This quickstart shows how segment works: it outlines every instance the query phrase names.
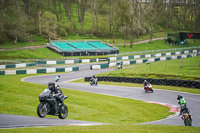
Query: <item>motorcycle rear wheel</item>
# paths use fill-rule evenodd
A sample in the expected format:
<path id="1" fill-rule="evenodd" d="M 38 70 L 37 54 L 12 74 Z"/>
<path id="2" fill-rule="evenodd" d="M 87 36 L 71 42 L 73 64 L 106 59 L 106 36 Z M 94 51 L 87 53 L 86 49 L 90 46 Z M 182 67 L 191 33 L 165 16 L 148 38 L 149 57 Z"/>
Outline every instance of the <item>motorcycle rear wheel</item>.
<path id="1" fill-rule="evenodd" d="M 192 120 L 190 123 L 190 120 L 188 120 L 188 126 L 192 126 Z"/>
<path id="2" fill-rule="evenodd" d="M 58 116 L 60 119 L 65 119 L 68 115 L 68 109 L 66 105 L 63 105 L 61 108 L 61 110 Z"/>
<path id="3" fill-rule="evenodd" d="M 48 111 L 48 103 L 40 103 L 37 108 L 37 113 L 40 118 L 43 118 L 47 115 Z"/>

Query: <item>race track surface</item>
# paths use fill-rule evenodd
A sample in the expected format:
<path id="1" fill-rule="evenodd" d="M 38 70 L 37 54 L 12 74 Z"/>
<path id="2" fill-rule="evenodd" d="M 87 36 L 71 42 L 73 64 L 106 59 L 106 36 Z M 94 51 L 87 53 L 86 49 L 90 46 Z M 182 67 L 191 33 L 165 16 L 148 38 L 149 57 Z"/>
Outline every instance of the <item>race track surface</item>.
<path id="1" fill-rule="evenodd" d="M 114 69 L 93 70 L 89 70 L 89 65 L 82 65 L 82 68 L 80 68 L 80 71 L 69 73 L 64 74 L 60 74 L 62 79 L 57 83 L 61 88 L 66 88 L 83 91 L 107 95 L 127 98 L 140 100 L 154 102 L 162 104 L 169 105 L 173 107 L 178 107 L 176 98 L 178 94 L 179 94 L 185 97 L 187 101 L 187 104 L 193 119 L 193 126 L 200 127 L 200 117 L 199 113 L 200 107 L 200 95 L 194 94 L 162 90 L 154 89 L 154 93 L 145 93 L 143 88 L 128 87 L 120 87 L 118 86 L 106 85 L 90 86 L 89 84 L 77 83 L 71 83 L 67 81 L 86 77 L 94 75 L 100 73 L 112 70 Z M 86 124 L 91 125 L 98 125 L 104 123 L 87 122 L 81 121 L 67 120 L 69 119 L 64 120 L 49 118 L 43 118 L 43 119 L 36 117 L 24 116 L 10 115 L 0 114 L 1 121 L 0 122 L 0 128 L 7 128 L 36 126 L 40 126 L 63 125 L 82 125 Z M 139 123 L 142 124 L 148 124 L 171 125 L 180 125 L 184 126 L 181 116 L 175 115 L 169 117 L 165 119 L 160 120 L 146 123 Z M 54 81 L 57 74 L 51 74 L 53 75 L 35 76 L 22 79 L 22 81 L 27 82 L 41 84 L 46 84 L 50 81 Z M 1 122 L 3 118 L 5 122 Z M 22 119 L 23 116 L 23 120 Z"/>

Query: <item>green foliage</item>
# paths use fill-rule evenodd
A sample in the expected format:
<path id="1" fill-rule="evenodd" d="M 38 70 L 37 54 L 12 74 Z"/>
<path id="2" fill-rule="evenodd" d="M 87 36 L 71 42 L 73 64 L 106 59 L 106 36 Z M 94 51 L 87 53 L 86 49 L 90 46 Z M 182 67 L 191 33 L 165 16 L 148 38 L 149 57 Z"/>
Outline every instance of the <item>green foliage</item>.
<path id="1" fill-rule="evenodd" d="M 41 23 L 41 29 L 42 33 L 48 36 L 48 40 L 56 40 L 57 38 L 57 29 L 56 31 L 57 27 L 57 23 L 55 14 L 53 14 L 49 12 L 45 12 L 42 17 L 41 20 L 42 21 L 38 23 Z"/>
<path id="2" fill-rule="evenodd" d="M 103 0 L 99 1 L 95 1 L 96 4 L 95 15 L 93 16 L 93 6 L 94 1 L 90 0 L 86 2 L 76 1 L 61 0 L 55 2 L 51 0 L 45 1 L 38 0 L 30 1 L 17 1 L 12 0 L 8 1 L 0 1 L 0 41 L 13 40 L 17 43 L 17 41 L 21 41 L 25 40 L 28 35 L 32 34 L 37 35 L 39 34 L 44 36 L 49 39 L 64 37 L 75 34 L 84 35 L 84 36 L 91 35 L 102 37 L 113 38 L 113 36 L 118 37 L 126 37 L 130 39 L 136 38 L 142 35 L 148 35 L 150 26 L 154 29 L 154 33 L 157 32 L 157 27 L 159 26 L 164 29 L 172 29 L 176 31 L 179 30 L 199 31 L 199 14 L 197 9 L 199 4 L 193 4 L 188 2 L 180 6 L 175 4 L 177 0 L 167 5 L 161 1 L 156 1 L 151 3 L 131 1 L 109 1 Z M 39 19 L 39 15 L 40 11 L 43 18 Z M 95 23 L 92 18 L 94 17 L 97 21 Z M 83 17 L 82 9 L 85 9 Z M 150 25 L 149 20 L 153 20 Z M 99 28 L 95 31 L 94 27 Z M 41 34 L 40 28 L 43 30 Z M 131 37 L 134 33 L 135 35 Z M 43 27 L 42 29 L 40 25 Z"/>

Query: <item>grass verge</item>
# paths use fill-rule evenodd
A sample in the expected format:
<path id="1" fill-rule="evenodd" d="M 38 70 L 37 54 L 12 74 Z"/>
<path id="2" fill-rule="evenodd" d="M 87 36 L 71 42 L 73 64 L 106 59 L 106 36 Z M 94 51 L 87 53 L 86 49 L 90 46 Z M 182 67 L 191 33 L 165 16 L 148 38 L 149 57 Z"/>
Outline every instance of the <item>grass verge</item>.
<path id="1" fill-rule="evenodd" d="M 60 126 L 48 127 L 38 128 L 40 127 L 34 128 L 28 128 L 10 129 L 0 129 L 0 132 L 3 133 L 35 133 L 35 132 L 39 133 L 43 133 L 47 132 L 49 133 L 53 132 L 66 133 L 66 132 L 71 133 L 103 133 L 101 132 L 110 133 L 135 133 L 133 132 L 140 133 L 155 133 L 159 132 L 166 133 L 186 133 L 190 132 L 191 133 L 195 133 L 200 132 L 200 128 L 196 127 L 191 127 L 177 126 L 159 125 L 105 125 L 101 126 Z"/>
<path id="2" fill-rule="evenodd" d="M 163 78 L 170 79 L 174 79 L 193 80 L 200 80 L 200 56 L 197 56 L 197 57 L 181 59 L 177 60 L 161 61 L 148 64 L 137 64 L 133 67 L 112 71 L 111 71 L 97 75 L 100 76 L 106 76 L 125 77 L 137 77 L 148 78 L 165 79 Z M 181 66 L 182 63 L 182 68 Z"/>
<path id="3" fill-rule="evenodd" d="M 66 103 L 69 109 L 69 114 L 68 119 L 89 121 L 118 124 L 139 123 L 145 122 L 152 121 L 164 118 L 171 114 L 168 107 L 165 107 L 160 105 L 148 103 L 144 103 L 141 101 L 124 98 L 121 98 L 85 92 L 68 89 L 62 89 L 65 95 L 69 96 L 69 99 L 66 100 Z M 37 116 L 36 111 L 37 106 L 39 103 L 38 96 L 46 87 L 45 85 L 31 84 L 32 83 L 21 82 L 21 79 L 28 75 L 2 75 L 0 83 L 0 93 L 1 91 L 0 100 L 0 113 L 22 115 L 33 116 Z M 47 116 L 50 117 L 55 117 L 53 116 Z M 150 110 L 152 111 L 145 111 Z"/>
<path id="4" fill-rule="evenodd" d="M 32 35 L 33 36 L 29 36 L 25 37 L 30 41 L 18 41 L 15 45 L 13 41 L 9 40 L 2 43 L 0 43 L 0 49 L 4 49 L 17 48 L 31 46 L 43 45 L 47 43 L 48 43 L 48 39 L 43 38 L 42 36 Z"/>

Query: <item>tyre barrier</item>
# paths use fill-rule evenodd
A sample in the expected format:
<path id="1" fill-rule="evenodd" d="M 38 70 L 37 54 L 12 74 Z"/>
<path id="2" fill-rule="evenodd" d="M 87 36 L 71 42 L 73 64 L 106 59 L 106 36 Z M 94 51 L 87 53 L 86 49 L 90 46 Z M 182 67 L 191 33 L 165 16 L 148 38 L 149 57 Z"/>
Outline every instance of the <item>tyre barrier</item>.
<path id="1" fill-rule="evenodd" d="M 144 78 L 136 78 L 120 77 L 108 77 L 102 76 L 104 77 L 97 77 L 98 81 L 102 81 L 115 82 L 121 82 L 132 83 L 136 83 L 143 84 L 143 81 L 146 80 L 152 84 L 153 85 L 158 85 L 173 86 L 180 87 L 195 88 L 200 89 L 200 81 L 195 81 L 185 80 L 169 79 L 160 79 Z M 91 77 L 85 77 L 85 81 L 90 81 Z"/>

